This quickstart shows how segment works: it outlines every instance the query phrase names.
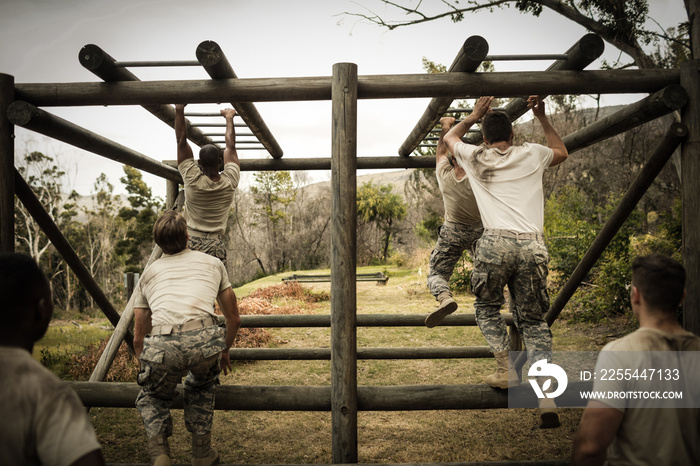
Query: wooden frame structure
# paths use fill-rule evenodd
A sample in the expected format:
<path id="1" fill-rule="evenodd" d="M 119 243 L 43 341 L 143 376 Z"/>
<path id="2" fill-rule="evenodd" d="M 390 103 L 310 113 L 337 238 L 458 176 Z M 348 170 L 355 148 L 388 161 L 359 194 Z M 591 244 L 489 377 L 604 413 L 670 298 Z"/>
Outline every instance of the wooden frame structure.
<path id="1" fill-rule="evenodd" d="M 172 127 L 174 119 L 171 103 L 237 102 L 239 114 L 274 158 L 241 161 L 241 170 L 332 170 L 331 237 L 331 316 L 242 316 L 242 326 L 331 326 L 331 351 L 302 350 L 281 352 L 232 350 L 232 358 L 331 359 L 331 387 L 221 387 L 217 392 L 217 409 L 331 410 L 332 416 L 333 463 L 357 463 L 357 410 L 506 408 L 507 396 L 482 385 L 387 387 L 357 387 L 357 358 L 487 357 L 490 353 L 485 348 L 428 350 L 421 353 L 356 347 L 357 325 L 424 325 L 401 316 L 369 317 L 356 314 L 356 170 L 362 168 L 407 168 L 434 167 L 435 157 L 408 157 L 455 98 L 484 95 L 511 97 L 531 94 L 650 93 L 648 97 L 563 139 L 570 153 L 681 108 L 681 122 L 672 125 L 647 164 L 566 285 L 546 317 L 551 324 L 587 272 L 676 147 L 681 146 L 683 201 L 683 257 L 690 284 L 700 282 L 700 156 L 700 50 L 695 46 L 695 59 L 685 63 L 680 70 L 580 71 L 602 53 L 600 38 L 588 34 L 545 72 L 473 73 L 488 52 L 488 43 L 481 37 L 470 37 L 465 43 L 448 74 L 360 76 L 355 63 L 334 64 L 331 77 L 238 79 L 217 44 L 201 43 L 196 56 L 213 79 L 207 80 L 142 82 L 96 46 L 88 45 L 80 53 L 82 65 L 107 82 L 16 84 L 12 76 L 0 73 L 0 252 L 14 251 L 14 198 L 15 192 L 36 219 L 44 219 L 41 226 L 115 326 L 126 327 L 89 276 L 65 238 L 45 213 L 14 166 L 13 126 L 18 125 L 167 179 L 169 205 L 173 205 L 181 175 L 170 167 L 48 113 L 44 108 L 55 106 L 140 105 Z M 332 156 L 328 159 L 283 159 L 281 150 L 253 106 L 256 101 L 332 100 Z M 433 97 L 425 113 L 398 152 L 401 156 L 357 158 L 357 99 L 387 99 Z M 71 384 L 87 406 L 133 406 L 137 385 L 94 382 L 76 382 Z M 684 311 L 686 329 L 700 334 L 700 287 L 689 287 Z M 192 127 L 188 137 L 199 146 L 211 142 L 211 138 Z M 469 325 L 474 315 L 448 316 L 445 325 Z M 523 113 L 523 104 L 516 98 L 506 110 L 514 120 Z M 694 29 L 694 42 L 700 42 L 700 31 Z"/>

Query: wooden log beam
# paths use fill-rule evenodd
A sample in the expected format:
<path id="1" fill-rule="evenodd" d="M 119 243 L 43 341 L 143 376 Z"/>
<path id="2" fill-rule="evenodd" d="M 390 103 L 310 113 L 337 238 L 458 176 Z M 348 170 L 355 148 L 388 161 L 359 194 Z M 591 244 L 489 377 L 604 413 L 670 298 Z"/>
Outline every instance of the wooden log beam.
<path id="1" fill-rule="evenodd" d="M 683 143 L 681 149 L 682 220 L 683 265 L 686 271 L 686 296 L 683 306 L 683 324 L 684 328 L 696 334 L 700 334 L 700 289 L 695 285 L 700 279 L 700 214 L 700 157 L 700 50 L 694 49 L 695 59 L 684 62 L 681 66 L 681 83 L 687 91 L 689 96 L 689 102 L 681 113 L 682 122 L 689 128 L 689 136 Z M 699 3 L 695 2 L 695 14 L 700 15 Z M 700 36 L 700 30 L 695 28 L 694 35 Z M 700 42 L 700 37 L 696 37 L 694 43 Z M 698 18 L 693 22 L 698 26 Z"/>
<path id="2" fill-rule="evenodd" d="M 16 195 L 65 261 L 104 314 L 115 327 L 119 323 L 120 316 L 92 276 L 68 241 L 46 211 L 41 203 L 19 172 L 13 167 L 15 190 Z M 133 336 L 129 330 L 126 334 L 127 343 L 133 350 Z"/>
<path id="3" fill-rule="evenodd" d="M 248 102 L 240 102 L 233 101 L 231 104 L 256 137 L 274 159 L 280 159 L 283 155 L 283 151 L 269 129 L 254 105 Z M 215 42 L 211 41 L 204 41 L 197 46 L 196 55 L 198 60 L 212 79 L 237 79 L 237 76 L 219 45 Z"/>
<path id="4" fill-rule="evenodd" d="M 672 84 L 680 83 L 680 71 L 675 69 L 645 69 L 635 70 L 559 71 L 480 73 L 407 74 L 403 75 L 371 75 L 358 77 L 358 99 L 380 99 L 442 97 L 462 98 L 468 96 L 493 95 L 499 97 L 510 97 L 531 94 L 609 94 L 652 93 Z M 38 106 L 146 105 L 168 103 L 214 103 L 224 101 L 249 102 L 298 101 L 331 100 L 331 77 L 299 77 L 295 78 L 254 78 L 243 79 L 158 81 L 98 83 L 90 82 L 68 83 L 32 83 L 15 85 L 16 97 Z"/>
<path id="5" fill-rule="evenodd" d="M 682 86 L 675 84 L 663 89 L 633 104 L 627 105 L 623 109 L 577 131 L 562 138 L 570 154 L 571 153 L 617 135 L 667 114 L 680 109 L 688 102 L 688 94 Z"/>
<path id="6" fill-rule="evenodd" d="M 106 82 L 133 81 L 140 81 L 140 79 L 117 62 L 107 53 L 98 46 L 93 44 L 88 44 L 81 49 L 79 53 L 79 60 L 82 66 Z M 143 105 L 144 108 L 169 126 L 174 129 L 175 111 L 170 104 L 161 104 Z M 188 139 L 195 143 L 197 146 L 201 147 L 207 144 L 214 144 L 212 140 L 206 136 L 197 128 L 192 126 L 190 122 L 186 120 Z"/>
<path id="7" fill-rule="evenodd" d="M 595 60 L 601 56 L 604 50 L 604 43 L 601 37 L 595 34 L 586 34 L 568 50 L 566 52 L 566 58 L 553 63 L 546 71 L 579 70 L 583 70 Z M 524 97 L 518 97 L 507 104 L 504 110 L 508 115 L 511 121 L 515 121 L 528 111 L 527 102 L 528 93 Z M 480 144 L 483 140 L 483 136 L 480 129 L 477 132 L 468 134 L 465 140 L 471 144 Z M 545 98 L 546 94 L 539 93 L 541 98 Z"/>
<path id="8" fill-rule="evenodd" d="M 357 65 L 350 63 L 338 63 L 333 66 L 332 87 L 332 144 L 331 167 L 331 361 L 331 400 L 332 456 L 334 463 L 356 463 L 358 456 L 357 408 L 356 287 L 356 233 L 357 211 L 356 200 L 357 158 Z"/>
<path id="9" fill-rule="evenodd" d="M 585 277 L 604 251 L 635 207 L 676 149 L 688 134 L 688 129 L 682 123 L 673 123 L 657 146 L 632 183 L 614 211 L 597 236 L 576 268 L 558 294 L 554 302 L 545 317 L 549 325 L 551 326 Z M 697 211 L 694 215 L 697 217 Z"/>
<path id="10" fill-rule="evenodd" d="M 297 328 L 330 327 L 331 323 L 331 315 L 241 315 L 241 326 L 251 328 Z M 356 327 L 424 327 L 425 315 L 417 314 L 356 314 Z M 441 326 L 476 326 L 475 314 L 460 314 L 449 315 L 442 321 Z M 513 318 L 511 313 L 502 313 L 507 325 L 513 325 Z"/>
<path id="11" fill-rule="evenodd" d="M 14 76 L 0 73 L 0 253 L 10 253 L 15 251 L 15 233 L 14 202 L 15 189 L 14 184 L 14 127 L 7 117 L 7 109 L 14 100 Z"/>
<path id="12" fill-rule="evenodd" d="M 10 106 L 7 112 L 9 120 L 14 124 L 107 158 L 119 162 L 178 183 L 182 183 L 182 178 L 177 169 L 155 160 L 77 125 L 36 107 L 28 102 L 20 101 L 15 101 Z"/>
<path id="13" fill-rule="evenodd" d="M 399 149 L 399 155 L 405 157 L 409 156 L 437 123 L 441 117 L 450 106 L 454 98 L 448 97 L 441 98 L 433 98 L 429 103 L 426 109 L 416 125 Z M 470 36 L 463 44 L 459 52 L 447 72 L 475 72 L 486 56 L 489 48 L 488 43 L 483 37 L 477 36 Z"/>
<path id="14" fill-rule="evenodd" d="M 523 407 L 537 408 L 536 396 L 530 385 L 526 384 L 506 390 L 494 389 L 485 384 L 456 385 L 358 386 L 358 409 L 362 411 L 393 411 L 471 409 L 508 409 L 508 391 L 517 391 L 523 395 Z M 331 386 L 262 386 L 240 385 L 217 385 L 214 409 L 225 410 L 270 411 L 331 411 Z M 81 382 L 66 382 L 77 394 L 86 407 L 133 408 L 140 388 L 136 383 L 94 382 Z M 590 390 L 592 382 L 570 382 L 566 393 L 556 399 L 559 407 L 574 406 L 581 402 L 576 399 L 580 390 Z M 183 409 L 183 385 L 178 385 L 172 409 Z"/>
<path id="15" fill-rule="evenodd" d="M 416 359 L 456 359 L 489 358 L 493 356 L 488 346 L 479 347 L 428 347 L 406 348 L 357 348 L 357 360 L 364 360 L 391 359 L 395 360 Z M 247 361 L 258 360 L 331 360 L 331 348 L 232 348 L 229 352 L 231 360 Z"/>
<path id="16" fill-rule="evenodd" d="M 273 159 L 269 158 L 261 159 L 240 159 L 241 171 L 280 171 L 303 170 L 331 170 L 331 158 L 293 158 L 288 156 L 280 159 Z M 357 169 L 388 169 L 431 168 L 435 166 L 435 157 L 426 156 L 424 157 L 411 157 L 407 158 L 392 156 L 382 156 L 378 157 L 357 157 Z M 166 164 L 177 163 L 174 161 L 165 161 Z"/>

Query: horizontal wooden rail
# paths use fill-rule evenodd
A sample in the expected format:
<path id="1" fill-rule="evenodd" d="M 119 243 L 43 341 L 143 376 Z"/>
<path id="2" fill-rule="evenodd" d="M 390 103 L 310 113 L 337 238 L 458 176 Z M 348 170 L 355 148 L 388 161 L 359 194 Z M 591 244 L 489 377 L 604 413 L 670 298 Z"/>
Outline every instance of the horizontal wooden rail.
<path id="1" fill-rule="evenodd" d="M 251 328 L 297 328 L 330 327 L 330 315 L 241 315 L 241 326 Z M 425 327 L 425 315 L 419 314 L 357 314 L 357 327 Z M 452 314 L 444 319 L 440 326 L 476 326 L 475 314 Z M 502 313 L 507 325 L 513 325 L 512 313 Z M 220 322 L 224 322 L 223 317 L 219 316 Z"/>
<path id="2" fill-rule="evenodd" d="M 425 347 L 383 348 L 357 348 L 357 359 L 370 360 L 441 359 L 457 359 L 490 358 L 493 354 L 488 346 L 472 347 Z M 232 348 L 229 352 L 231 360 L 330 360 L 330 348 Z"/>
<path id="3" fill-rule="evenodd" d="M 519 394 L 524 407 L 538 407 L 536 396 L 530 385 L 526 384 L 506 390 L 493 389 L 486 384 L 454 385 L 357 386 L 358 411 L 393 411 L 471 409 L 508 409 L 508 392 Z M 215 409 L 224 410 L 305 411 L 331 411 L 331 386 L 274 386 L 218 385 L 216 389 L 216 400 Z M 90 382 L 66 382 L 78 395 L 86 407 L 133 408 L 140 388 L 136 383 Z M 557 398 L 557 406 L 564 407 L 576 405 L 579 391 L 591 390 L 592 382 L 570 382 L 566 393 Z M 173 404 L 173 409 L 183 409 L 183 385 L 178 385 L 176 397 Z"/>
<path id="4" fill-rule="evenodd" d="M 381 463 L 381 466 L 569 466 L 570 460 L 534 460 L 512 461 L 461 462 L 439 463 Z M 107 463 L 106 466 L 149 466 L 149 463 Z M 265 466 L 309 466 L 306 464 L 268 464 Z M 378 466 L 378 463 L 353 463 L 353 466 Z M 260 466 L 256 465 L 241 463 L 237 463 L 230 465 L 231 466 Z M 315 466 L 335 466 L 332 464 L 314 463 Z M 189 466 L 189 463 L 185 464 L 178 464 L 174 463 L 174 466 Z M 221 466 L 229 466 L 223 462 L 218 464 Z"/>
<path id="5" fill-rule="evenodd" d="M 493 95 L 499 97 L 509 97 L 533 94 L 611 94 L 652 93 L 672 84 L 680 84 L 680 71 L 676 69 L 645 69 L 639 70 L 557 71 L 472 73 L 457 72 L 437 74 L 371 75 L 358 77 L 358 99 L 385 99 L 439 97 L 461 98 L 468 96 Z M 331 77 L 299 77 L 294 78 L 250 78 L 207 80 L 148 81 L 96 83 L 92 82 L 62 83 L 19 83 L 15 84 L 16 98 L 28 101 L 37 106 L 77 106 L 138 105 L 176 103 L 214 103 L 224 101 L 251 102 L 300 101 L 331 100 Z"/>

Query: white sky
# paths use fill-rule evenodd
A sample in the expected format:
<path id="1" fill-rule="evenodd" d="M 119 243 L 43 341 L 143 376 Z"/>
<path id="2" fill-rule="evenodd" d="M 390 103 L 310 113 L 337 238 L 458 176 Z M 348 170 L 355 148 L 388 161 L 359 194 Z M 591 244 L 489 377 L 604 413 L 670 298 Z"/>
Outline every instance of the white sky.
<path id="1" fill-rule="evenodd" d="M 195 60 L 196 45 L 207 39 L 219 43 L 239 78 L 318 76 L 331 76 L 333 63 L 356 62 L 359 75 L 422 73 L 422 57 L 449 67 L 467 36 L 482 35 L 489 43 L 489 55 L 563 53 L 587 32 L 583 28 L 546 9 L 538 18 L 509 9 L 469 16 L 456 25 L 447 19 L 390 31 L 352 17 L 340 16 L 344 11 L 363 12 L 363 5 L 396 19 L 401 17 L 375 0 L 257 0 L 253 1 L 229 0 L 0 0 L 0 73 L 13 75 L 16 83 L 45 82 L 95 82 L 100 80 L 78 63 L 78 53 L 83 45 L 94 43 L 119 61 L 154 60 Z M 176 158 L 174 130 L 140 107 L 115 106 L 45 109 L 156 160 L 172 160 Z M 275 102 L 254 104 L 285 153 L 284 157 L 331 157 L 331 102 Z M 382 100 L 358 102 L 358 156 L 394 156 L 424 111 L 429 99 Z M 16 127 L 16 156 L 22 156 L 28 139 L 34 139 L 30 150 L 38 150 L 58 158 L 71 175 L 70 185 L 81 194 L 90 194 L 95 179 L 104 171 L 119 194 L 124 191 L 119 179 L 123 174 L 121 164 Z M 130 68 L 141 80 L 182 79 L 209 79 L 205 71 L 200 67 L 174 68 Z M 686 17 L 683 0 L 649 0 L 652 17 L 664 27 L 675 26 Z M 544 70 L 552 63 L 548 61 L 529 62 L 496 62 L 496 71 Z M 165 196 L 165 180 L 143 173 L 156 196 Z M 604 104 L 632 103 L 643 96 L 606 96 Z M 264 158 L 265 151 L 238 151 L 241 158 Z M 219 105 L 189 105 L 187 111 L 213 111 Z M 603 58 L 615 60 L 620 53 L 608 43 Z M 315 180 L 330 179 L 329 172 L 313 172 Z M 422 4 L 441 9 L 439 0 L 423 0 Z M 599 60 L 587 69 L 599 69 Z"/>

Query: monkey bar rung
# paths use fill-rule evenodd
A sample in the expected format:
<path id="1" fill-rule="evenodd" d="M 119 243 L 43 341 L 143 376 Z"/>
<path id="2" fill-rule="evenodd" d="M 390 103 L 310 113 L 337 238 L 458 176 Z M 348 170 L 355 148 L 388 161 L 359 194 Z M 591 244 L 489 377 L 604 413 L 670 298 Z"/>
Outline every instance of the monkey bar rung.
<path id="1" fill-rule="evenodd" d="M 115 61 L 114 64 L 115 67 L 165 67 L 188 66 L 202 66 L 197 60 L 172 60 L 170 61 Z"/>

